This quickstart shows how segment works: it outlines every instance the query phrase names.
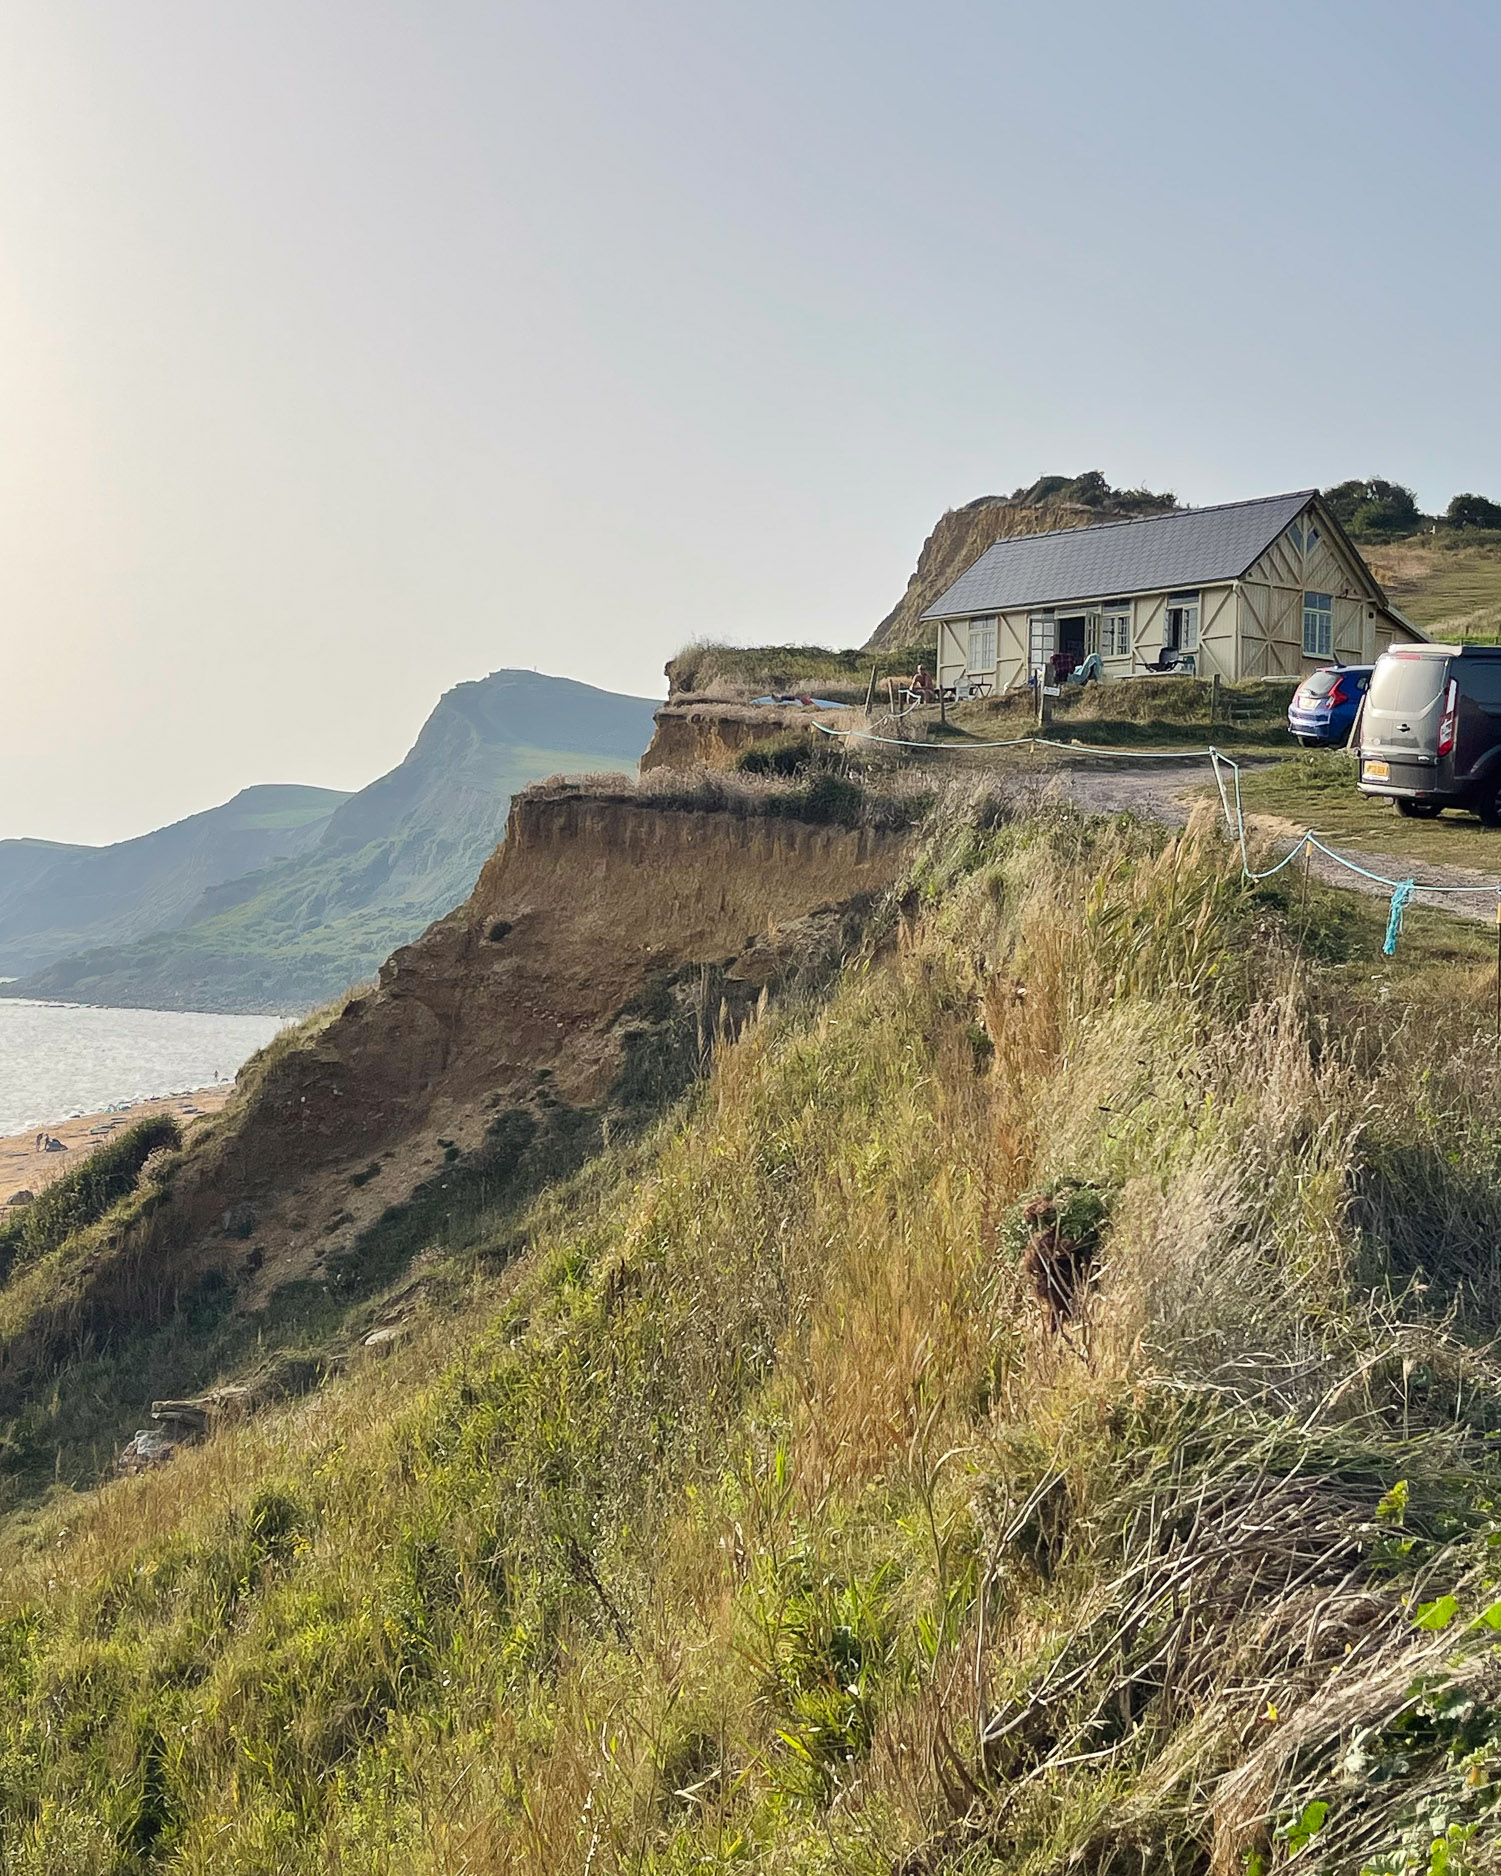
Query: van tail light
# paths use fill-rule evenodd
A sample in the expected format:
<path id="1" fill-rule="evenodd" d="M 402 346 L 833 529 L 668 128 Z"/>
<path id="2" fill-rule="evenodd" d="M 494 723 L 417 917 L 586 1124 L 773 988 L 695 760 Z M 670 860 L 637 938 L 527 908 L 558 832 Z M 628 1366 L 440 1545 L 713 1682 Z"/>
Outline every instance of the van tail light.
<path id="1" fill-rule="evenodd" d="M 1451 679 L 1447 687 L 1444 708 L 1438 729 L 1437 752 L 1441 757 L 1452 753 L 1455 742 L 1457 707 L 1457 680 Z"/>

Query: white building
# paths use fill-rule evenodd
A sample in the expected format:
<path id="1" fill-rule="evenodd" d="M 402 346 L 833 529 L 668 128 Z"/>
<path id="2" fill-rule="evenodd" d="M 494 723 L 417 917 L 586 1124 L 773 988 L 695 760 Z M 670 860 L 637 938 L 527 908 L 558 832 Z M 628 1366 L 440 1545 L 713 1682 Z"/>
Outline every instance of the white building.
<path id="1" fill-rule="evenodd" d="M 1426 635 L 1394 609 L 1359 553 L 1313 489 L 1286 495 L 996 541 L 922 616 L 938 627 L 938 681 L 965 690 L 1002 690 L 1021 683 L 1056 656 L 1058 668 L 1072 668 L 1097 652 L 1105 679 L 1175 668 L 1228 679 L 1301 675 L 1331 661 L 1368 664 L 1394 641 L 1423 641 Z"/>

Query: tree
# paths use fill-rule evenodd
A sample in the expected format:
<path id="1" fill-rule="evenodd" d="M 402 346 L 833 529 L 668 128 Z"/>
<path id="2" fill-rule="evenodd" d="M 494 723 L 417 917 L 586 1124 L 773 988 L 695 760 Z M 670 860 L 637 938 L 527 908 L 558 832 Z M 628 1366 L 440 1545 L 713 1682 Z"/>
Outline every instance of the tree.
<path id="1" fill-rule="evenodd" d="M 1449 504 L 1444 517 L 1450 526 L 1457 528 L 1501 529 L 1501 504 L 1470 492 L 1455 495 Z"/>
<path id="2" fill-rule="evenodd" d="M 1019 504 L 1036 506 L 1049 502 L 1079 504 L 1106 516 L 1171 512 L 1176 506 L 1176 496 L 1170 492 L 1155 492 L 1144 488 L 1126 489 L 1113 487 L 1101 471 L 1091 470 L 1073 477 L 1054 475 L 1040 477 L 1032 484 L 1014 491 L 1010 499 Z"/>
<path id="3" fill-rule="evenodd" d="M 1322 491 L 1324 501 L 1333 515 L 1351 535 L 1370 539 L 1382 539 L 1415 532 L 1423 522 L 1414 491 L 1407 487 L 1378 478 L 1351 480 Z"/>

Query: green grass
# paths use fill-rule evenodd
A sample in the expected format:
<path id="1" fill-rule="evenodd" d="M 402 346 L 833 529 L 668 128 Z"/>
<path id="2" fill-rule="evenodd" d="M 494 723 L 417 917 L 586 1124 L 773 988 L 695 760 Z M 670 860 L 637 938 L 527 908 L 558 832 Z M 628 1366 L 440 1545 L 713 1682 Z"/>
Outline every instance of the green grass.
<path id="1" fill-rule="evenodd" d="M 1285 715 L 1294 684 L 1250 682 L 1222 685 L 1216 705 L 1209 681 L 1168 677 L 1067 688 L 1049 703 L 1049 721 L 1042 734 L 1058 740 L 1126 749 L 1201 749 L 1210 744 L 1246 754 L 1284 753 L 1292 746 Z M 1035 701 L 1025 695 L 968 701 L 950 708 L 947 725 L 937 721 L 935 713 L 925 712 L 915 733 L 939 740 L 982 742 L 1036 734 Z"/>
<path id="2" fill-rule="evenodd" d="M 1411 821 L 1399 816 L 1390 803 L 1358 793 L 1355 760 L 1340 753 L 1312 752 L 1292 757 L 1269 767 L 1244 771 L 1240 785 L 1246 813 L 1273 816 L 1318 833 L 1334 844 L 1410 862 L 1470 868 L 1501 879 L 1501 831 L 1484 827 L 1475 816 L 1455 809 L 1432 821 Z"/>
<path id="3" fill-rule="evenodd" d="M 1395 604 L 1434 637 L 1489 644 L 1501 640 L 1501 538 L 1494 534 L 1467 530 L 1457 533 L 1443 532 L 1367 549 L 1368 556 Z"/>
<path id="4" fill-rule="evenodd" d="M 825 998 L 767 1013 L 664 1121 L 513 1210 L 474 1219 L 473 1259 L 409 1345 L 138 1480 L 70 1495 L 0 1532 L 0 1853 L 13 1876 L 500 1872 L 966 1872 L 1276 1870 L 1429 1869 L 1433 1836 L 1495 1826 L 1501 1683 L 1485 1614 L 1496 1602 L 1501 1382 L 1488 1348 L 1500 1322 L 1501 1134 L 1482 956 L 1444 920 L 1416 915 L 1397 958 L 1379 957 L 1380 910 L 1335 893 L 1242 888 L 1232 850 L 1202 825 L 1184 834 L 951 801 L 903 883 L 900 943 L 882 929 Z M 1023 1266 L 1032 1200 L 1087 1189 L 1103 1255 L 1067 1340 L 1046 1334 Z M 1450 1876 L 1476 1866 L 1456 1836 Z"/>

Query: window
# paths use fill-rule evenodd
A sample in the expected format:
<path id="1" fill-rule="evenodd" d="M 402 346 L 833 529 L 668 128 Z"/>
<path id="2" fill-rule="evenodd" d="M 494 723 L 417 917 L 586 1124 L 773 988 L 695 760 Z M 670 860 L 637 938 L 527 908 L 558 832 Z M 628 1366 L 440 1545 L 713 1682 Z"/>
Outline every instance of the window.
<path id="1" fill-rule="evenodd" d="M 1199 643 L 1199 593 L 1180 592 L 1168 595 L 1163 646 L 1178 651 L 1197 651 Z"/>
<path id="2" fill-rule="evenodd" d="M 1458 677 L 1460 693 L 1478 704 L 1490 714 L 1501 710 L 1501 662 L 1493 658 L 1479 658 L 1463 655 L 1450 666 L 1451 674 Z"/>
<path id="3" fill-rule="evenodd" d="M 1051 614 L 1033 614 L 1029 621 L 1029 671 L 1040 670 L 1057 649 L 1055 617 Z"/>
<path id="4" fill-rule="evenodd" d="M 1129 601 L 1108 605 L 1103 614 L 1101 651 L 1104 658 L 1129 657 L 1131 650 L 1131 615 Z"/>
<path id="5" fill-rule="evenodd" d="M 997 662 L 997 620 L 995 616 L 973 618 L 969 621 L 968 636 L 968 672 L 973 673 L 990 673 L 995 671 Z"/>
<path id="6" fill-rule="evenodd" d="M 1302 554 L 1304 547 L 1304 538 L 1302 530 L 1298 523 L 1294 522 L 1287 528 L 1287 534 L 1289 541 L 1297 553 Z"/>
<path id="7" fill-rule="evenodd" d="M 1333 599 L 1331 594 L 1305 591 L 1303 613 L 1303 652 L 1306 657 L 1330 657 L 1333 651 Z"/>

